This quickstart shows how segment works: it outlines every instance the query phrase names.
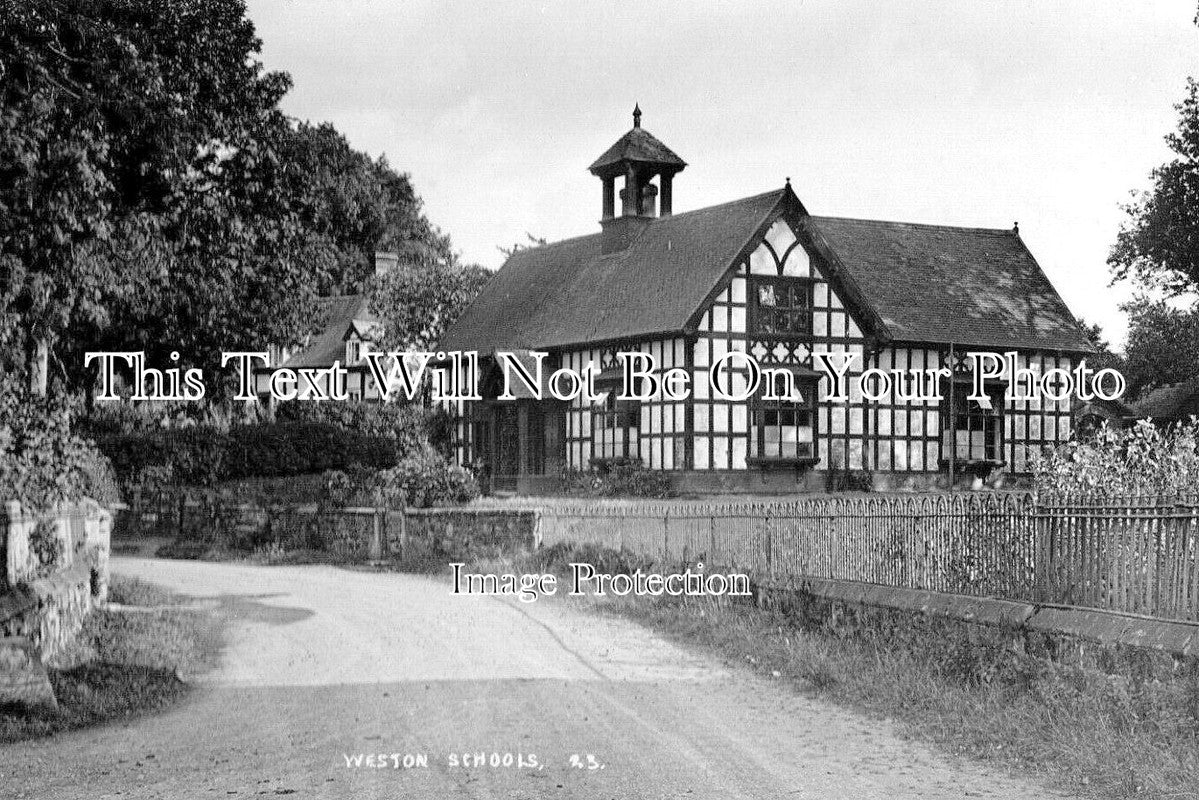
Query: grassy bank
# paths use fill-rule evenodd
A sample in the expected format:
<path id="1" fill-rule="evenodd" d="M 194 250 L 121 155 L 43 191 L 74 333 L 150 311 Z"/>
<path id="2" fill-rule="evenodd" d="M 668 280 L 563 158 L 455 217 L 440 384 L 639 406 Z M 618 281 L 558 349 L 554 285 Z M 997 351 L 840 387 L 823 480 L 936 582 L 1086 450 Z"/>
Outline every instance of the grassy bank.
<path id="1" fill-rule="evenodd" d="M 0 743 L 48 735 L 162 708 L 180 699 L 189 688 L 182 678 L 203 668 L 215 644 L 216 632 L 213 622 L 201 612 L 179 608 L 177 598 L 160 589 L 138 581 L 117 579 L 111 587 L 110 601 L 122 608 L 102 609 L 90 615 L 80 636 L 81 647 L 95 653 L 86 663 L 68 670 L 50 669 L 50 677 L 59 705 L 57 712 L 42 712 L 32 715 L 0 711 Z"/>
<path id="2" fill-rule="evenodd" d="M 877 717 L 895 720 L 907 735 L 933 743 L 949 751 L 1042 777 L 1082 795 L 1102 798 L 1199 798 L 1199 676 L 1192 674 L 1173 686 L 1152 682 L 1141 684 L 1031 659 L 1005 668 L 985 655 L 908 635 L 898 640 L 799 630 L 788 617 L 746 604 L 710 601 L 669 602 L 643 598 L 597 605 L 599 610 L 633 619 L 677 641 L 699 647 L 820 696 Z"/>
<path id="3" fill-rule="evenodd" d="M 549 601 L 581 603 L 596 613 L 617 615 L 634 620 L 679 643 L 745 667 L 799 690 L 878 718 L 894 721 L 903 734 L 935 745 L 942 750 L 1039 779 L 1087 798 L 1199 798 L 1199 667 L 1168 681 L 1110 676 L 979 644 L 936 623 L 903 616 L 892 626 L 803 629 L 798 618 L 743 602 L 709 599 L 557 597 Z M 649 566 L 635 558 L 594 547 L 553 549 L 514 559 L 479 559 L 470 571 L 503 573 L 551 570 L 564 575 L 569 561 L 592 562 L 598 571 L 619 572 Z M 670 571 L 658 564 L 653 571 Z"/>

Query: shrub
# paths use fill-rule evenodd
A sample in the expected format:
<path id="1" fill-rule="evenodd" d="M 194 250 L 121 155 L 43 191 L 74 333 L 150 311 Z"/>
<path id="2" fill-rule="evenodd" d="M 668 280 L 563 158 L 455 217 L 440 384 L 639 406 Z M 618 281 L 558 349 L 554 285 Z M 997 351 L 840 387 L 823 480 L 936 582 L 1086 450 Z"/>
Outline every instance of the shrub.
<path id="1" fill-rule="evenodd" d="M 376 468 L 385 468 L 396 464 L 397 454 L 394 440 L 362 433 L 327 423 L 285 423 L 244 426 L 230 431 L 221 478 L 269 477 L 318 473 L 333 469 L 343 469 L 355 464 Z"/>
<path id="2" fill-rule="evenodd" d="M 107 470 L 106 461 L 89 442 L 71 433 L 69 409 L 59 401 L 33 397 L 0 388 L 0 484 L 4 494 L 0 501 L 19 500 L 25 507 L 35 510 L 48 510 L 57 504 L 77 502 L 97 488 L 110 493 L 115 487 L 102 485 Z M 109 502 L 110 495 L 100 499 Z"/>
<path id="3" fill-rule="evenodd" d="M 97 437 L 96 444 L 111 461 L 117 475 L 127 488 L 150 467 L 168 471 L 179 482 L 204 485 L 210 484 L 221 476 L 223 460 L 228 437 L 213 429 L 201 426 L 187 428 L 103 435 Z"/>
<path id="4" fill-rule="evenodd" d="M 568 572 L 572 563 L 583 563 L 592 565 L 597 573 L 633 575 L 638 570 L 649 570 L 655 563 L 649 558 L 630 551 L 615 549 L 592 543 L 582 543 L 563 541 L 537 551 L 533 557 L 537 569 L 564 573 Z"/>
<path id="5" fill-rule="evenodd" d="M 1121 494 L 1172 494 L 1180 492 L 1194 492 L 1199 483 L 1199 420 L 1192 418 L 1189 422 L 1177 424 L 1164 431 L 1144 419 L 1130 428 L 1118 431 L 1103 426 L 1089 441 L 1075 440 L 1033 459 L 1034 485 L 1039 492 L 1055 492 Z"/>
<path id="6" fill-rule="evenodd" d="M 393 403 L 345 402 L 320 403 L 305 401 L 290 401 L 279 404 L 275 417 L 279 423 L 315 423 L 332 425 L 364 435 L 394 440 L 396 448 L 401 455 L 421 448 L 437 412 L 419 406 Z"/>
<path id="7" fill-rule="evenodd" d="M 57 533 L 57 527 L 55 523 L 47 518 L 38 521 L 29 537 L 29 548 L 38 561 L 37 576 L 43 576 L 52 574 L 57 566 L 63 562 L 65 555 L 64 543 Z"/>
<path id="8" fill-rule="evenodd" d="M 600 497 L 627 497 L 666 498 L 673 495 L 669 477 L 663 472 L 645 468 L 638 459 L 622 459 L 605 463 L 599 471 L 587 472 L 575 469 L 567 469 L 563 474 L 563 489 L 566 493 Z"/>
<path id="9" fill-rule="evenodd" d="M 79 416 L 74 420 L 76 433 L 90 438 L 129 433 L 149 433 L 166 429 L 188 427 L 203 422 L 206 407 L 190 401 L 145 400 L 141 401 L 124 401 L 120 402 L 106 401 L 97 402 L 88 414 Z"/>
<path id="10" fill-rule="evenodd" d="M 96 443 L 111 459 L 118 475 L 128 486 L 139 482 L 151 467 L 164 471 L 179 483 L 191 485 L 210 485 L 220 480 L 260 477 L 280 477 L 319 473 L 334 469 L 345 469 L 356 464 L 376 469 L 392 467 L 398 460 L 395 440 L 358 432 L 327 423 L 285 422 L 234 427 L 227 434 L 205 426 L 141 433 L 101 436 Z"/>
<path id="11" fill-rule="evenodd" d="M 479 487 L 473 475 L 469 470 L 449 463 L 429 445 L 410 455 L 393 468 L 384 470 L 378 475 L 377 484 L 385 502 L 392 504 L 402 497 L 407 506 L 420 508 L 440 504 L 465 503 L 479 496 Z"/>
<path id="12" fill-rule="evenodd" d="M 392 507 L 421 507 L 469 502 L 479 496 L 479 488 L 474 476 L 469 470 L 450 464 L 428 445 L 403 459 L 394 467 L 381 470 L 372 470 L 360 467 L 345 471 L 335 470 L 324 473 L 324 486 L 328 504 L 335 506 L 344 506 L 356 502 L 367 504 L 379 502 Z"/>
<path id="13" fill-rule="evenodd" d="M 122 501 L 122 494 L 116 473 L 109 459 L 93 446 L 89 446 L 81 464 L 82 480 L 81 488 L 84 495 L 93 499 L 102 505 L 109 507 Z"/>

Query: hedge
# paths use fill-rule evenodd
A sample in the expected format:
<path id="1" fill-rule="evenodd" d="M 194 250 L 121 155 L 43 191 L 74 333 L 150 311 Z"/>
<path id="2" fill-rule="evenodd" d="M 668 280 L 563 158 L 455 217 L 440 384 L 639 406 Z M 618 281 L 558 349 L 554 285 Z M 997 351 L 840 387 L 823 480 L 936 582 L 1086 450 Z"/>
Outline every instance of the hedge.
<path id="1" fill-rule="evenodd" d="M 234 427 L 227 434 L 205 426 L 141 433 L 105 435 L 96 437 L 96 445 L 108 456 L 121 480 L 133 480 L 146 468 L 169 468 L 175 480 L 185 484 L 208 484 L 221 480 L 257 477 L 282 477 L 323 472 L 334 469 L 344 470 L 354 465 L 383 469 L 396 466 L 400 456 L 395 439 L 364 434 L 327 423 L 285 422 Z"/>

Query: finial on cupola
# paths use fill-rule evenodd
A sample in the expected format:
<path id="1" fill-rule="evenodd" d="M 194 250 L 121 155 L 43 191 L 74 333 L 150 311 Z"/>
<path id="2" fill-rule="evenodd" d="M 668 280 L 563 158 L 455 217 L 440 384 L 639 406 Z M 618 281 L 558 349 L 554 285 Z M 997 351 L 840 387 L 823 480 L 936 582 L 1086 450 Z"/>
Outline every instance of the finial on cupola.
<path id="1" fill-rule="evenodd" d="M 603 230 L 601 253 L 607 254 L 623 250 L 656 219 L 669 217 L 672 213 L 672 183 L 674 176 L 686 167 L 686 163 L 665 145 L 641 126 L 642 112 L 638 102 L 633 109 L 633 128 L 627 131 L 589 167 L 589 171 L 602 181 L 602 207 L 601 226 Z M 623 181 L 619 194 L 621 216 L 616 215 L 617 181 Z"/>

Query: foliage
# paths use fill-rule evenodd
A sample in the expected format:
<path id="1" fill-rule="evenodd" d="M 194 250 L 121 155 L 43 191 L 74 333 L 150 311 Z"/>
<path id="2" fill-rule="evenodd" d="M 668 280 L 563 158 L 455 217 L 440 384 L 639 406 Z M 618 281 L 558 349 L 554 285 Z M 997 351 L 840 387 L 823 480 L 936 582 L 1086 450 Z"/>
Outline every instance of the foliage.
<path id="1" fill-rule="evenodd" d="M 329 124 L 314 125 L 301 122 L 284 135 L 280 155 L 286 169 L 288 191 L 302 199 L 301 218 L 306 229 L 329 245 L 333 261 L 324 272 L 321 291 L 359 291 L 373 272 L 374 251 L 395 251 L 404 262 L 453 261 L 449 239 L 425 218 L 421 204 L 408 175 L 396 172 L 383 157 L 376 160 L 352 148 L 342 135 Z"/>
<path id="2" fill-rule="evenodd" d="M 448 462 L 430 446 L 408 453 L 395 467 L 379 470 L 361 467 L 344 471 L 338 470 L 327 472 L 323 479 L 328 502 L 335 506 L 345 506 L 357 501 L 366 504 L 381 503 L 390 507 L 410 507 L 419 508 L 466 503 L 478 497 L 480 493 L 478 485 L 472 472 Z"/>
<path id="3" fill-rule="evenodd" d="M 205 666 L 215 628 L 206 612 L 179 607 L 180 598 L 151 585 L 115 577 L 110 590 L 110 600 L 113 605 L 159 607 L 152 613 L 131 613 L 111 608 L 100 608 L 87 615 L 78 638 L 83 649 L 95 652 L 93 660 L 68 670 L 50 668 L 49 675 L 59 706 L 56 713 L 44 715 L 17 715 L 6 709 L 0 711 L 0 744 L 121 720 L 127 725 L 132 715 L 162 708 L 182 698 L 189 688 L 178 676 L 195 674 Z"/>
<path id="4" fill-rule="evenodd" d="M 276 419 L 281 422 L 297 422 L 320 423 L 334 425 L 366 435 L 396 440 L 397 450 L 402 454 L 419 448 L 423 445 L 430 420 L 436 416 L 438 412 L 413 404 L 358 402 L 347 401 L 330 403 L 303 401 L 289 401 L 279 404 L 276 411 Z"/>
<path id="5" fill-rule="evenodd" d="M 88 414 L 75 416 L 73 423 L 75 432 L 92 437 L 114 434 L 151 432 L 169 428 L 180 428 L 202 423 L 215 424 L 205 404 L 189 401 L 173 401 L 157 400 L 135 401 L 123 400 L 96 403 Z"/>
<path id="6" fill-rule="evenodd" d="M 331 126 L 292 122 L 278 109 L 291 78 L 262 68 L 259 42 L 242 0 L 182 0 L 165 4 L 148 0 L 0 0 L 0 371 L 35 374 L 45 352 L 60 386 L 90 389 L 97 375 L 82 364 L 85 351 L 146 351 L 148 367 L 198 367 L 217 375 L 221 350 L 259 349 L 267 343 L 295 345 L 313 330 L 317 294 L 363 284 L 374 249 L 393 249 L 409 260 L 453 262 L 449 239 L 426 220 L 409 177 L 351 147 Z M 221 400 L 231 386 L 224 380 L 209 382 L 210 395 Z"/>
<path id="7" fill-rule="evenodd" d="M 1198 670 L 1166 656 L 1152 656 L 1150 665 L 1119 664 L 1121 674 L 1109 674 L 1071 662 L 1088 653 L 1114 654 L 1120 661 L 1140 662 L 1148 651 L 1096 646 L 1062 647 L 1056 638 L 1029 635 L 1016 643 L 1008 631 L 856 606 L 805 601 L 800 593 L 765 592 L 762 605 L 729 602 L 720 598 L 606 599 L 605 607 L 675 638 L 699 645 L 729 663 L 740 663 L 762 675 L 876 717 L 896 720 L 904 735 L 935 743 L 956 756 L 969 756 L 1068 787 L 1075 794 L 1090 798 L 1185 797 L 1192 793 L 1199 760 Z M 1049 659 L 1046 645 L 1052 646 L 1061 662 Z"/>
<path id="8" fill-rule="evenodd" d="M 547 238 L 534 236 L 532 233 L 526 232 L 526 236 L 527 242 L 515 242 L 510 247 L 500 246 L 496 247 L 506 258 L 510 258 L 518 252 L 547 245 Z"/>
<path id="9" fill-rule="evenodd" d="M 647 571 L 654 565 L 653 561 L 645 556 L 630 550 L 615 549 L 588 542 L 561 541 L 549 547 L 537 550 L 532 557 L 534 568 L 561 574 L 569 573 L 571 563 L 582 563 L 592 565 L 597 573 L 633 575 L 638 570 Z"/>
<path id="10" fill-rule="evenodd" d="M 1153 187 L 1125 208 L 1130 218 L 1122 228 L 1108 260 L 1117 279 L 1136 277 L 1147 285 L 1175 296 L 1199 290 L 1199 82 L 1190 78 L 1186 97 L 1176 107 L 1179 113 L 1178 130 L 1167 135 L 1166 140 L 1175 157 L 1152 172 Z"/>
<path id="11" fill-rule="evenodd" d="M 323 474 L 323 490 L 326 502 L 337 509 L 350 505 L 356 494 L 361 483 L 352 479 L 346 471 L 338 470 L 329 470 Z"/>
<path id="12" fill-rule="evenodd" d="M 1103 427 L 1088 441 L 1073 441 L 1033 460 L 1034 486 L 1038 491 L 1089 494 L 1166 495 L 1183 492 L 1194 492 L 1199 484 L 1199 420 L 1192 419 L 1163 431 L 1143 419 L 1124 431 Z"/>
<path id="13" fill-rule="evenodd" d="M 448 326 L 457 319 L 494 274 L 479 265 L 458 266 L 440 261 L 424 261 L 406 264 L 371 281 L 369 289 L 371 310 L 382 320 L 385 334 L 379 349 L 429 351 L 435 346 Z"/>
<path id="14" fill-rule="evenodd" d="M 355 464 L 383 468 L 396 462 L 397 451 L 393 441 L 326 424 L 314 423 L 275 423 L 240 427 L 232 430 L 229 436 L 221 477 L 229 479 L 318 473 Z"/>
<path id="15" fill-rule="evenodd" d="M 874 473 L 870 470 L 834 468 L 827 470 L 826 483 L 826 490 L 832 492 L 848 491 L 853 492 L 865 492 L 872 491 L 874 487 Z"/>
<path id="16" fill-rule="evenodd" d="M 381 471 L 378 478 L 380 489 L 385 500 L 393 500 L 403 497 L 406 506 L 420 508 L 442 504 L 456 504 L 468 502 L 479 496 L 479 487 L 471 471 L 448 462 L 430 446 L 408 455 L 393 468 Z"/>
<path id="17" fill-rule="evenodd" d="M 49 519 L 44 519 L 38 521 L 29 537 L 29 545 L 30 549 L 37 559 L 39 565 L 38 576 L 50 575 L 58 565 L 62 563 L 65 555 L 65 543 L 58 535 L 56 522 Z"/>
<path id="18" fill-rule="evenodd" d="M 217 429 L 202 426 L 145 433 L 102 436 L 97 439 L 98 446 L 111 458 L 118 475 L 131 484 L 146 480 L 148 468 L 158 468 L 183 485 L 211 485 L 220 480 L 303 475 L 360 464 L 376 468 L 390 467 L 397 463 L 398 451 L 394 440 L 357 432 L 326 423 L 286 422 L 235 427 L 226 434 Z"/>
<path id="19" fill-rule="evenodd" d="M 562 475 L 562 488 L 565 493 L 598 497 L 625 497 L 666 498 L 673 495 L 669 477 L 661 471 L 645 468 L 639 459 L 619 459 L 604 465 L 603 469 L 595 471 L 586 471 L 575 468 L 567 468 Z"/>
<path id="20" fill-rule="evenodd" d="M 1199 305 L 1182 310 L 1165 301 L 1138 297 L 1121 307 L 1131 318 L 1125 351 L 1126 355 L 1123 371 L 1128 381 L 1130 394 L 1135 396 L 1153 388 L 1185 381 L 1199 373 Z"/>
<path id="21" fill-rule="evenodd" d="M 110 460 L 92 445 L 83 456 L 80 468 L 82 475 L 82 491 L 85 496 L 94 500 L 103 506 L 110 507 L 122 501 L 123 496 L 116 473 Z"/>
<path id="22" fill-rule="evenodd" d="M 156 357 L 177 348 L 207 366 L 221 347 L 235 347 L 258 338 L 291 336 L 311 319 L 312 282 L 300 257 L 312 249 L 288 196 L 280 190 L 276 140 L 289 124 L 276 105 L 291 83 L 284 74 L 265 72 L 256 56 L 260 46 L 241 0 L 195 0 L 166 4 L 145 0 L 5 3 L 0 25 L 0 52 L 5 54 L 0 140 L 0 235 L 10 300 L 6 309 L 31 339 L 54 343 L 62 377 L 83 382 L 81 349 L 145 349 Z"/>
<path id="23" fill-rule="evenodd" d="M 1112 350 L 1109 342 L 1106 338 L 1100 325 L 1088 323 L 1080 318 L 1079 323 L 1088 342 L 1094 347 L 1096 352 L 1085 357 L 1089 368 L 1097 371 L 1109 368 L 1115 369 L 1121 372 L 1125 372 L 1125 361 L 1120 355 Z"/>
<path id="24" fill-rule="evenodd" d="M 0 388 L 0 486 L 4 487 L 3 501 L 15 499 L 33 510 L 47 510 L 60 503 L 78 502 L 92 490 L 108 492 L 114 487 L 105 484 L 106 461 L 89 442 L 71 433 L 68 408 L 60 401 L 33 397 Z M 109 494 L 96 500 L 107 501 L 114 498 Z"/>

